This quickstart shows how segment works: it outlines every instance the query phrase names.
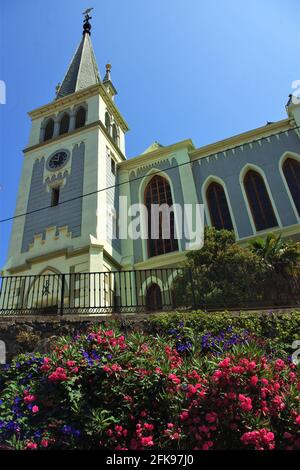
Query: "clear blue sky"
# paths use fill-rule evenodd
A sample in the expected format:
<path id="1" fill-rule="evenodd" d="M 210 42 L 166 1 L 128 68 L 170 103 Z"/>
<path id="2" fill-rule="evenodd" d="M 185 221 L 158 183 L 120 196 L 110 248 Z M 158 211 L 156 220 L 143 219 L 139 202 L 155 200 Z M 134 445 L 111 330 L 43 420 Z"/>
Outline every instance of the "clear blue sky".
<path id="1" fill-rule="evenodd" d="M 30 122 L 26 112 L 53 100 L 56 83 L 61 80 L 81 37 L 82 25 L 82 11 L 93 5 L 92 40 L 102 78 L 106 61 L 112 62 L 112 79 L 119 93 L 116 103 L 131 129 L 127 137 L 127 158 L 137 155 L 156 139 L 165 145 L 190 137 L 199 146 L 248 130 L 285 117 L 285 106 L 293 80 L 300 79 L 300 0 L 119 0 L 110 1 L 94 0 L 0 0 L 0 79 L 5 80 L 7 88 L 7 104 L 0 107 L 0 218 L 11 216 L 14 211 L 22 162 L 22 149 L 27 145 Z M 0 267 L 5 261 L 11 225 L 7 223 L 0 226 Z"/>

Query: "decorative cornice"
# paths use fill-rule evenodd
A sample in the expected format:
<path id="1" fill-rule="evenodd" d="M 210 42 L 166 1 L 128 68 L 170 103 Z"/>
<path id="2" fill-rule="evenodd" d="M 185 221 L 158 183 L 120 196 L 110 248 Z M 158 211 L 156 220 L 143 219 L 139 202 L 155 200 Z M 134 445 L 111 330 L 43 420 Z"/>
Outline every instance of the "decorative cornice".
<path id="1" fill-rule="evenodd" d="M 123 132 L 127 132 L 129 128 L 127 123 L 116 106 L 107 93 L 103 84 L 99 83 L 100 84 L 93 85 L 70 95 L 65 96 L 33 110 L 28 113 L 31 119 L 35 119 L 47 116 L 56 112 L 61 112 L 66 108 L 80 103 L 81 101 L 86 99 L 98 93 L 103 99 L 106 105 L 110 112 L 114 117 L 116 121 L 123 131 Z"/>
<path id="2" fill-rule="evenodd" d="M 167 253 L 167 254 L 160 255 L 149 258 L 146 260 L 134 264 L 134 269 L 155 269 L 161 267 L 167 267 L 174 263 L 180 264 L 186 262 L 186 254 L 189 252 L 185 250 L 185 251 Z"/>
<path id="3" fill-rule="evenodd" d="M 104 249 L 103 252 L 103 256 L 104 254 L 105 261 L 107 261 L 115 267 L 113 268 L 115 268 L 120 271 L 122 270 L 122 265 L 115 260 L 107 251 L 107 250 Z"/>
<path id="4" fill-rule="evenodd" d="M 251 130 L 241 134 L 201 147 L 194 150 L 190 152 L 190 156 L 191 160 L 199 159 L 199 158 L 225 151 L 230 149 L 233 147 L 249 143 L 253 140 L 265 137 L 271 136 L 275 133 L 281 131 L 289 130 L 292 126 L 291 119 L 286 119 L 267 125 Z"/>
<path id="5" fill-rule="evenodd" d="M 41 255 L 29 258 L 21 265 L 15 266 L 6 270 L 13 274 L 31 269 L 32 265 L 38 263 L 50 260 L 54 258 L 65 256 L 66 260 L 67 259 L 84 254 L 89 253 L 89 245 L 78 249 L 74 249 L 66 248 L 54 251 Z"/>
<path id="6" fill-rule="evenodd" d="M 195 149 L 194 145 L 191 139 L 187 139 L 168 146 L 162 147 L 151 152 L 137 156 L 125 161 L 118 164 L 119 170 L 127 170 L 136 169 L 140 167 L 144 164 L 149 165 L 157 159 L 169 158 L 171 153 L 173 153 L 181 149 L 185 148 L 190 151 Z"/>

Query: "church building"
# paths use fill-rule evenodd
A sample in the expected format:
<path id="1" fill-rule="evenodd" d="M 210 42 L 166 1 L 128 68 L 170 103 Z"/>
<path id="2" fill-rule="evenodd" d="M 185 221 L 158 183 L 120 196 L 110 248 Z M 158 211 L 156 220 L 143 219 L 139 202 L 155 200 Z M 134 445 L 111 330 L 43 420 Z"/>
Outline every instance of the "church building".
<path id="1" fill-rule="evenodd" d="M 245 244 L 252 238 L 272 232 L 300 241 L 300 104 L 290 98 L 286 108 L 287 118 L 196 149 L 191 138 L 165 146 L 156 141 L 140 155 L 126 159 L 126 134 L 129 128 L 116 103 L 117 91 L 112 81 L 110 64 L 106 65 L 106 74 L 101 78 L 92 45 L 90 17 L 86 14 L 82 38 L 53 101 L 29 112 L 31 127 L 29 142 L 24 151 L 24 159 L 15 215 L 26 214 L 14 219 L 8 256 L 3 271 L 4 276 L 29 276 L 45 274 L 99 273 L 156 269 L 177 267 L 184 264 L 189 240 L 174 235 L 180 223 L 175 212 L 170 217 L 171 234 L 169 238 L 140 237 L 136 239 L 118 237 L 118 228 L 114 231 L 114 222 L 119 216 L 120 197 L 126 197 L 129 205 L 141 203 L 150 209 L 152 204 L 204 205 L 205 224 L 234 231 L 238 243 Z M 141 221 L 150 231 L 150 225 L 142 216 Z M 144 285 L 148 288 L 152 282 L 146 280 Z"/>

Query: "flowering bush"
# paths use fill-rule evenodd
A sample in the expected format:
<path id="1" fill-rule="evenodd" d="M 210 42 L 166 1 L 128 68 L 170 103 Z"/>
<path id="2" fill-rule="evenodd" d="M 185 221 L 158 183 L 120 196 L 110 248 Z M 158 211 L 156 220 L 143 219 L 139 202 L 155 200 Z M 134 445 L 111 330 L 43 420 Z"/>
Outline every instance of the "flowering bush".
<path id="1" fill-rule="evenodd" d="M 221 354 L 221 348 L 216 355 L 212 348 L 208 357 L 198 349 L 179 350 L 178 338 L 147 335 L 138 332 L 130 333 L 125 337 L 117 327 L 109 329 L 98 326 L 87 334 L 69 338 L 61 338 L 47 357 L 32 354 L 19 356 L 0 373 L 0 444 L 3 448 L 26 449 L 134 449 L 138 450 L 149 449 L 300 449 L 300 415 L 299 408 L 300 370 L 293 364 L 278 358 L 266 357 L 263 349 L 241 342 Z"/>
<path id="2" fill-rule="evenodd" d="M 189 337 L 204 336 L 209 333 L 215 337 L 219 336 L 221 332 L 227 332 L 229 328 L 231 333 L 236 334 L 243 335 L 247 333 L 263 340 L 272 340 L 273 347 L 277 343 L 283 348 L 290 351 L 290 346 L 293 341 L 299 339 L 300 323 L 300 310 L 296 310 L 292 312 L 274 312 L 270 310 L 265 312 L 246 312 L 232 313 L 227 311 L 223 312 L 208 313 L 199 311 L 180 313 L 168 313 L 151 316 L 150 322 L 153 333 L 163 334 L 168 333 L 173 330 L 177 330 L 177 334 L 184 335 Z"/>

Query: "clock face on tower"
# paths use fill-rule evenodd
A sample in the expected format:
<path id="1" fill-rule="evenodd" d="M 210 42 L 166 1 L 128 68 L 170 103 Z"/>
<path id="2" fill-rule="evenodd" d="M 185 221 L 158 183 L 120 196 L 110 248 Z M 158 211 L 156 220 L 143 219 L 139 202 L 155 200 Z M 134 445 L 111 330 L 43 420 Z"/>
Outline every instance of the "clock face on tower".
<path id="1" fill-rule="evenodd" d="M 69 154 L 67 151 L 61 150 L 62 151 L 58 151 L 49 157 L 47 163 L 47 168 L 51 171 L 55 171 L 63 167 L 67 162 L 69 158 Z"/>

